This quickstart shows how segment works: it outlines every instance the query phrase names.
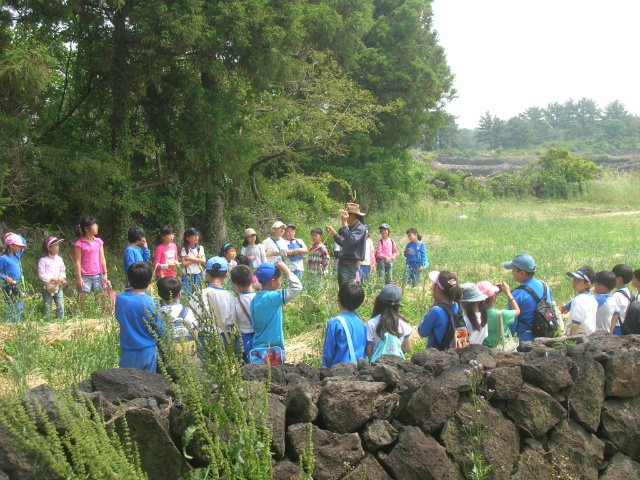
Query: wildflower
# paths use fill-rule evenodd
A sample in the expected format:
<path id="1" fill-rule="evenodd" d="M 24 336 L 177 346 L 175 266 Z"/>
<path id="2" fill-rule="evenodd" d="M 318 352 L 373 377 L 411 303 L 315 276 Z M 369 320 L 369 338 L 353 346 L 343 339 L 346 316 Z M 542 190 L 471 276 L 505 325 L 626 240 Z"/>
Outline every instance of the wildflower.
<path id="1" fill-rule="evenodd" d="M 474 366 L 474 368 L 473 366 L 474 370 L 478 371 L 476 370 L 478 370 L 478 366 Z"/>
<path id="2" fill-rule="evenodd" d="M 488 393 L 490 394 L 494 393 L 494 390 L 490 389 L 488 389 Z"/>
<path id="3" fill-rule="evenodd" d="M 484 373 L 487 373 L 485 374 L 489 376 L 492 374 L 490 373 L 492 372 L 488 371 Z"/>
<path id="4" fill-rule="evenodd" d="M 482 364 L 478 364 L 478 368 L 480 369 L 484 367 L 483 366 Z"/>
<path id="5" fill-rule="evenodd" d="M 483 396 L 478 397 L 482 400 L 483 400 L 486 398 Z"/>
<path id="6" fill-rule="evenodd" d="M 470 360 L 469 363 L 471 365 L 476 365 L 478 362 L 475 360 Z"/>
<path id="7" fill-rule="evenodd" d="M 470 370 L 464 370 L 464 373 L 468 375 L 471 373 Z"/>
<path id="8" fill-rule="evenodd" d="M 478 409 L 477 412 L 478 414 L 482 413 L 481 409 Z"/>

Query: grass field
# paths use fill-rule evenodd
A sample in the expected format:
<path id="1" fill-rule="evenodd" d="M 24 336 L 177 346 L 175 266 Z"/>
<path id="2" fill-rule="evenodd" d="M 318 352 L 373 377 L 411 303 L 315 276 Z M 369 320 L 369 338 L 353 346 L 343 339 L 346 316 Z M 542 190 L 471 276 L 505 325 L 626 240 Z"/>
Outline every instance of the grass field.
<path id="1" fill-rule="evenodd" d="M 504 279 L 514 287 L 510 272 L 503 269 L 502 264 L 520 253 L 529 253 L 537 260 L 537 277 L 550 284 L 559 305 L 572 298 L 571 282 L 565 273 L 586 264 L 598 271 L 623 263 L 640 269 L 640 252 L 637 245 L 640 207 L 628 203 L 621 207 L 582 202 L 525 202 L 472 204 L 444 203 L 395 210 L 386 216 L 375 214 L 366 220 L 373 228 L 374 243 L 379 238 L 375 226 L 384 221 L 390 224 L 400 252 L 406 243 L 405 229 L 415 227 L 424 235 L 430 264 L 428 270 L 450 270 L 457 273 L 461 282 L 487 280 L 494 282 Z M 67 299 L 68 319 L 63 322 L 43 323 L 40 294 L 34 294 L 26 302 L 22 324 L 0 324 L 0 390 L 22 391 L 43 382 L 64 386 L 88 377 L 90 371 L 117 366 L 119 352 L 117 322 L 111 317 L 105 317 L 90 297 L 84 316 L 79 314 L 71 299 Z M 312 286 L 285 308 L 284 319 L 288 358 L 319 365 L 325 321 L 337 314 L 335 277 L 330 275 L 321 286 Z M 405 288 L 402 312 L 413 326 L 418 325 L 432 303 L 429 280 L 424 276 L 416 288 Z M 359 311 L 365 319 L 370 314 L 374 299 L 381 286 L 375 281 L 366 286 L 367 299 Z M 394 276 L 400 286 L 404 273 L 404 260 L 401 254 L 394 264 Z M 424 341 L 414 341 L 416 351 L 424 348 Z"/>

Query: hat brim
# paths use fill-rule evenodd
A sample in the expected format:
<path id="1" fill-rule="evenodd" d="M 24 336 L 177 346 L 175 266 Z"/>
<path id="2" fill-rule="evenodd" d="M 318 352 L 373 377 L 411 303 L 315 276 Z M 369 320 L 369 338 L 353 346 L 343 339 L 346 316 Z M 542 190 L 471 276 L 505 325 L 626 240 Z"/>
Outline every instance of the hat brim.
<path id="1" fill-rule="evenodd" d="M 506 262 L 502 264 L 505 269 L 511 270 L 516 266 L 512 263 L 514 262 Z"/>
<path id="2" fill-rule="evenodd" d="M 576 272 L 567 272 L 567 275 L 568 277 L 577 278 L 586 282 L 590 284 L 593 283 L 584 275 L 582 275 Z"/>
<path id="3" fill-rule="evenodd" d="M 433 282 L 436 282 L 439 276 L 440 272 L 441 271 L 430 271 L 428 275 L 429 279 Z"/>
<path id="4" fill-rule="evenodd" d="M 472 298 L 468 299 L 462 299 L 463 302 L 474 303 L 480 302 L 485 300 L 488 298 L 487 295 L 483 294 L 477 294 L 479 295 L 474 295 Z"/>

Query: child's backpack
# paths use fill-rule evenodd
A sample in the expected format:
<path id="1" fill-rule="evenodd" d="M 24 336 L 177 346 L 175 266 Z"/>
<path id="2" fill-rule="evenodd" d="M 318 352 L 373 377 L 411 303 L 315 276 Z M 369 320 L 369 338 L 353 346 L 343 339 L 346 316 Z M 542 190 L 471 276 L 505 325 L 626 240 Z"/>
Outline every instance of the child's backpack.
<path id="1" fill-rule="evenodd" d="M 547 295 L 548 287 L 543 281 L 543 294 L 542 299 L 529 287 L 525 285 L 520 285 L 515 289 L 522 289 L 526 291 L 533 297 L 537 304 L 534 313 L 534 318 L 531 327 L 531 332 L 534 337 L 542 337 L 553 338 L 559 327 L 555 306 L 553 303 L 547 300 Z"/>
<path id="2" fill-rule="evenodd" d="M 405 358 L 401 348 L 402 343 L 400 339 L 395 335 L 389 332 L 385 332 L 383 338 L 371 356 L 370 361 L 372 363 L 376 361 L 381 356 L 386 354 L 399 356 Z"/>
<path id="3" fill-rule="evenodd" d="M 185 323 L 185 319 L 189 311 L 189 307 L 183 306 L 178 319 L 173 321 L 172 336 L 174 341 L 177 345 L 176 348 L 180 351 L 188 355 L 193 356 L 196 354 L 196 342 L 191 332 Z"/>
<path id="4" fill-rule="evenodd" d="M 433 336 L 435 340 L 434 344 L 437 349 L 443 351 L 449 348 L 463 348 L 470 345 L 469 336 L 461 308 L 459 308 L 459 313 L 454 313 L 450 305 L 441 302 L 439 305 L 448 314 L 449 322 L 445 335 L 443 338 L 442 342 L 438 342 L 437 337 Z"/>

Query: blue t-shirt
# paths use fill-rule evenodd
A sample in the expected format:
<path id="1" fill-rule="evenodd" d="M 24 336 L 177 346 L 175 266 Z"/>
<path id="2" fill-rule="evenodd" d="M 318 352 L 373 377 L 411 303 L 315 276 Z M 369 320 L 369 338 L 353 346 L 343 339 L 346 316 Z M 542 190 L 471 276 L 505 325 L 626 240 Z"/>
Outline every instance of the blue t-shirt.
<path id="1" fill-rule="evenodd" d="M 446 311 L 441 306 L 434 306 L 424 318 L 420 325 L 418 327 L 418 332 L 421 337 L 428 337 L 428 341 L 427 348 L 436 348 L 436 338 L 439 344 L 442 342 L 447 331 L 450 320 Z M 454 303 L 451 307 L 454 313 L 459 313 L 460 309 L 460 305 L 458 303 Z"/>
<path id="2" fill-rule="evenodd" d="M 129 245 L 125 250 L 123 256 L 123 263 L 125 276 L 130 265 L 136 262 L 149 262 L 151 253 L 148 248 L 141 249 L 140 247 L 136 247 Z"/>
<path id="3" fill-rule="evenodd" d="M 20 260 L 19 256 L 15 254 L 11 256 L 4 253 L 0 258 L 0 278 L 5 279 L 7 276 L 10 277 L 17 282 L 21 280 L 22 274 Z"/>
<path id="4" fill-rule="evenodd" d="M 534 316 L 537 303 L 533 296 L 523 289 L 516 288 L 512 290 L 512 294 L 516 301 L 520 309 L 520 314 L 516 319 L 515 323 L 510 326 L 512 333 L 524 333 L 530 331 L 533 323 Z M 542 299 L 544 288 L 543 283 L 534 277 L 521 284 L 529 287 Z M 547 286 L 547 300 L 552 302 L 553 298 L 551 288 Z M 512 309 L 510 304 L 508 309 Z"/>
<path id="5" fill-rule="evenodd" d="M 115 306 L 115 316 L 120 325 L 120 347 L 127 350 L 140 349 L 155 345 L 157 342 L 149 329 L 152 328 L 157 334 L 161 336 L 163 332 L 163 321 L 159 306 L 154 299 L 146 294 L 137 294 L 128 292 L 117 295 Z"/>
<path id="6" fill-rule="evenodd" d="M 276 291 L 261 291 L 257 292 L 250 305 L 250 314 L 255 334 L 253 344 L 253 348 L 264 348 L 278 346 L 284 350 L 284 336 L 282 324 L 282 307 L 286 302 L 286 290 L 278 290 Z"/>
<path id="7" fill-rule="evenodd" d="M 327 323 L 326 334 L 323 349 L 323 355 L 322 366 L 329 367 L 341 363 L 349 363 L 351 362 L 347 339 L 344 328 L 337 318 L 332 318 Z M 345 312 L 340 315 L 345 321 L 351 335 L 355 358 L 366 358 L 365 350 L 366 342 L 366 328 L 364 324 L 357 315 L 350 312 Z"/>
<path id="8" fill-rule="evenodd" d="M 425 268 L 429 265 L 427 255 L 425 244 L 421 241 L 417 242 L 412 242 L 408 243 L 405 249 L 404 253 L 407 263 L 416 263 L 424 268 Z"/>

